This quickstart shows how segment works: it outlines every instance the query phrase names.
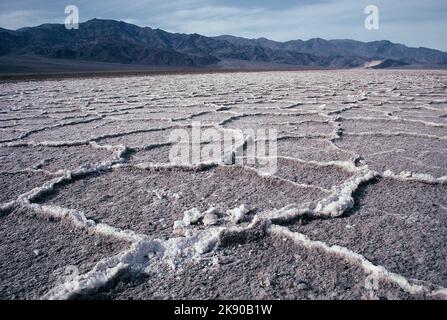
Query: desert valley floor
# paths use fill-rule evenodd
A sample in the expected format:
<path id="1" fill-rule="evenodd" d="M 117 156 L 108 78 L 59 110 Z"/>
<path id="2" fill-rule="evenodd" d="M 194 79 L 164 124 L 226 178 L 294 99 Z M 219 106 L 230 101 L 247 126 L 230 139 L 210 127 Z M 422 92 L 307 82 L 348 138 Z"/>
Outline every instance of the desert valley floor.
<path id="1" fill-rule="evenodd" d="M 0 299 L 446 299 L 447 292 L 447 71 L 375 71 L 350 71 L 267 72 L 145 76 L 12 82 L 0 84 Z M 169 155 L 173 143 L 167 139 L 173 129 L 191 130 L 192 122 L 200 122 L 202 131 L 212 127 L 222 133 L 247 128 L 272 128 L 277 130 L 277 171 L 272 175 L 262 171 L 256 164 L 229 164 L 210 161 L 188 165 L 170 164 Z M 247 145 L 244 135 L 244 143 L 224 152 L 233 157 Z"/>

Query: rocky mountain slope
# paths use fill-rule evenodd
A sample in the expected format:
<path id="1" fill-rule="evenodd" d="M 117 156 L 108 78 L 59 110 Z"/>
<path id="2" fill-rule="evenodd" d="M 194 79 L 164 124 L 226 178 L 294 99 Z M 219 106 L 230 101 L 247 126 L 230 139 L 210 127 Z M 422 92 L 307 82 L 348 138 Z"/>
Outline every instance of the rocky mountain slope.
<path id="1" fill-rule="evenodd" d="M 227 61 L 237 61 L 240 68 L 251 63 L 261 63 L 296 66 L 332 68 L 347 68 L 360 67 L 371 61 L 382 60 L 387 61 L 382 67 L 393 66 L 419 65 L 428 66 L 447 66 L 447 53 L 427 48 L 411 48 L 388 41 L 361 42 L 352 40 L 335 40 L 311 39 L 306 41 L 298 40 L 278 42 L 263 38 L 251 39 L 229 36 L 208 37 L 197 34 L 187 34 L 171 33 L 158 29 L 138 26 L 119 21 L 94 19 L 80 24 L 79 30 L 67 30 L 63 24 L 45 24 L 40 26 L 23 28 L 15 31 L 0 28 L 0 56 L 37 56 L 52 58 L 160 66 L 181 66 L 196 67 L 225 66 Z"/>

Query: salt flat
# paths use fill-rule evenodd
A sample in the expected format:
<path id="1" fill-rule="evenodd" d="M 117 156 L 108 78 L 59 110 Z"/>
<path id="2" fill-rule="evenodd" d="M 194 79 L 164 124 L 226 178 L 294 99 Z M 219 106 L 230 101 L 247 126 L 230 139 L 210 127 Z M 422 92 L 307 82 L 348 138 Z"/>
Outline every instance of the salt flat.
<path id="1" fill-rule="evenodd" d="M 0 298 L 5 299 L 348 299 L 447 299 L 447 71 L 379 71 L 351 70 L 343 71 L 270 72 L 145 76 L 0 83 L 0 269 Z M 171 164 L 169 155 L 174 143 L 168 139 L 173 130 L 180 129 L 189 135 L 194 123 L 200 123 L 202 132 L 210 128 L 222 133 L 253 128 L 276 129 L 276 172 L 267 174 L 258 163 L 220 163 L 213 159 L 188 165 Z M 246 134 L 243 143 L 230 150 L 223 150 L 223 156 L 248 158 Z"/>

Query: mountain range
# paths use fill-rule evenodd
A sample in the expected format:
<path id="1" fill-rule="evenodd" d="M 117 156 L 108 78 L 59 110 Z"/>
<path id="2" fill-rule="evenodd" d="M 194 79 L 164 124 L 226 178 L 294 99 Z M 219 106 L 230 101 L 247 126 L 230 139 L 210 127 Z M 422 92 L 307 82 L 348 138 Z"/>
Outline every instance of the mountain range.
<path id="1" fill-rule="evenodd" d="M 63 24 L 46 24 L 35 27 L 26 27 L 14 31 L 0 28 L 0 57 L 25 57 L 34 56 L 50 59 L 62 59 L 67 60 L 154 66 L 216 68 L 257 68 L 281 66 L 320 68 L 352 68 L 368 66 L 375 68 L 402 67 L 420 67 L 443 68 L 447 67 L 447 52 L 422 47 L 414 48 L 384 40 L 380 41 L 364 42 L 352 40 L 326 40 L 318 38 L 307 40 L 295 40 L 280 42 L 264 38 L 250 39 L 226 35 L 211 37 L 195 34 L 170 33 L 162 30 L 139 26 L 119 21 L 94 19 L 79 24 L 79 29 L 67 30 Z"/>

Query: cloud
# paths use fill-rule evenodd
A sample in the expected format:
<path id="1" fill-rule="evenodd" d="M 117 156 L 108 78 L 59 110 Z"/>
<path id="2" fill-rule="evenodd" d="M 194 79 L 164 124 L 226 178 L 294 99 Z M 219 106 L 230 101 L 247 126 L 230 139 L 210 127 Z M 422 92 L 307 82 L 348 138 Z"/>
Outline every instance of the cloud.
<path id="1" fill-rule="evenodd" d="M 29 26 L 34 26 L 39 25 L 45 23 L 63 23 L 64 19 L 63 18 L 59 19 L 48 16 L 40 10 L 17 10 L 10 12 L 1 12 L 0 15 L 1 27 L 14 30 L 22 27 Z"/>

